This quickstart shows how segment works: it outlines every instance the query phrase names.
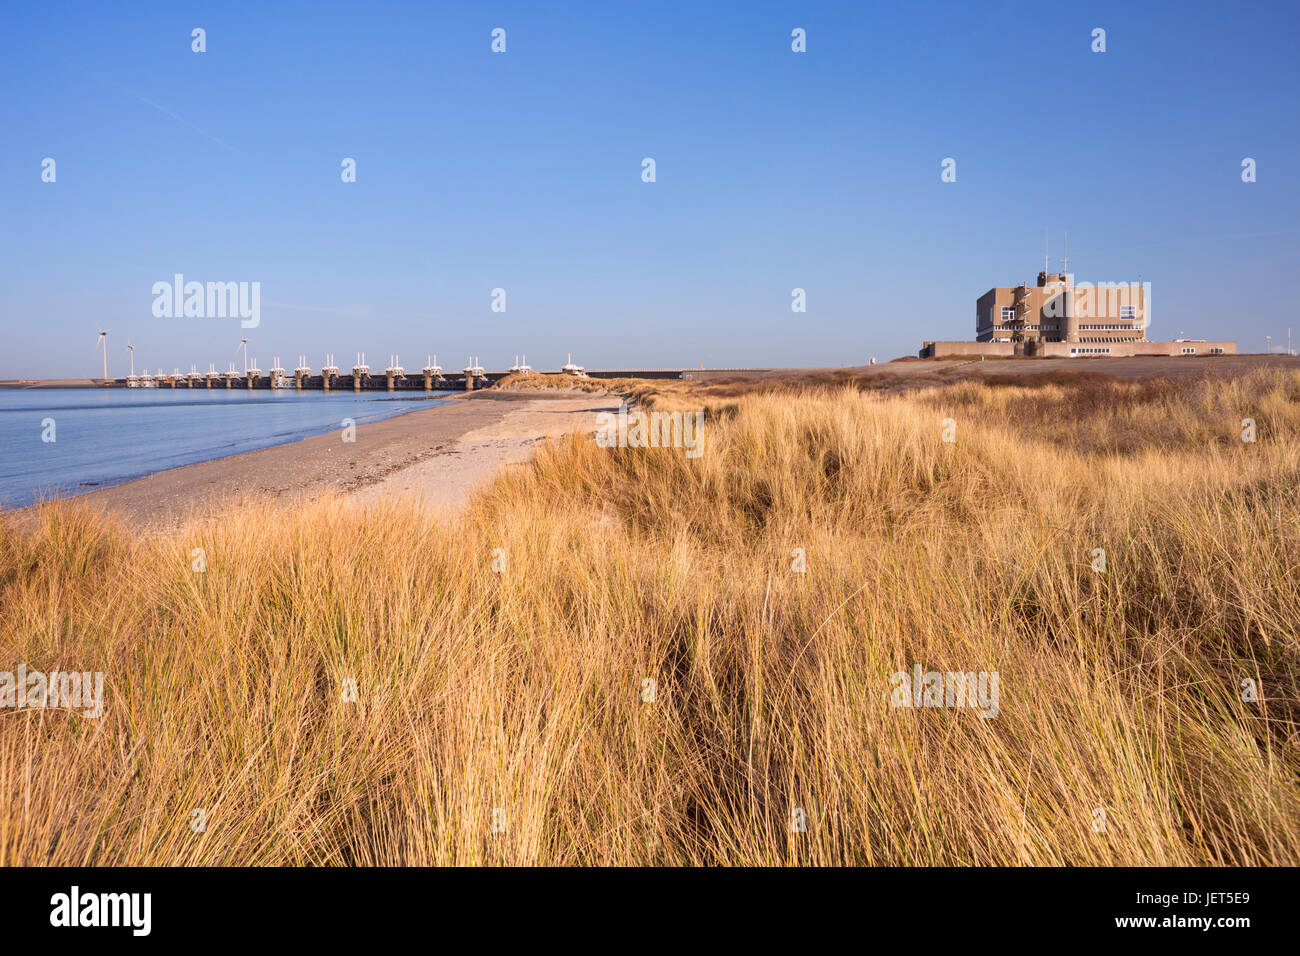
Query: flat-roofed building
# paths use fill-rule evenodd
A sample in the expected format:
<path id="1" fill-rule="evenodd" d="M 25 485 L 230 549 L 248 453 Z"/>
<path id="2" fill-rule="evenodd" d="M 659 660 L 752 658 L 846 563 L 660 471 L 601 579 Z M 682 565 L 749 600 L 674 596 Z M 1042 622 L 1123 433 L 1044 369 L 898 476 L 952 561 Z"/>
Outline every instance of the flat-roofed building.
<path id="1" fill-rule="evenodd" d="M 921 358 L 958 355 L 1083 357 L 1093 355 L 1202 355 L 1235 354 L 1235 342 L 1208 342 L 1203 340 L 1149 341 L 1147 335 L 1151 314 L 1149 282 L 1075 283 L 1073 274 L 1039 272 L 1036 284 L 992 288 L 976 300 L 975 341 L 925 342 L 920 352 Z"/>

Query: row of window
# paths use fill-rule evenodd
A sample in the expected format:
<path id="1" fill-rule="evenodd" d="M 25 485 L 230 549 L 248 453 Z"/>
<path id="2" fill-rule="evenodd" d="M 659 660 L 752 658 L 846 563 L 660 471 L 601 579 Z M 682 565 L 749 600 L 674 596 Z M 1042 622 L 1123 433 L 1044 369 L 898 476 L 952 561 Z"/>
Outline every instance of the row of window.
<path id="1" fill-rule="evenodd" d="M 1109 354 L 1112 350 L 1107 347 L 1073 347 L 1069 350 L 1071 355 L 1082 354 Z M 1196 347 L 1184 346 L 1181 349 L 1181 355 L 1191 355 L 1196 354 Z M 1212 347 L 1208 350 L 1210 354 L 1224 354 L 1225 350 L 1221 347 Z"/>
<path id="2" fill-rule="evenodd" d="M 1135 320 L 1138 318 L 1136 305 L 1120 305 L 1119 320 Z M 1016 318 L 1016 310 L 1014 306 L 1003 306 L 1001 309 L 1001 321 L 1004 323 L 1013 322 Z M 1081 326 L 1084 328 L 1104 328 L 1104 326 Z"/>
<path id="3" fill-rule="evenodd" d="M 988 332 L 1027 331 L 1060 331 L 1060 325 L 1033 325 L 1027 324 L 1022 326 L 998 326 L 977 330 L 977 335 Z M 1143 331 L 1139 328 L 1131 325 L 1081 325 L 1077 327 L 1081 331 L 1116 331 L 1127 332 L 1139 335 Z"/>
<path id="4" fill-rule="evenodd" d="M 1064 341 L 1058 336 L 1045 336 L 1041 341 L 1048 342 L 1057 342 Z M 999 338 L 995 337 L 987 340 L 993 342 L 999 342 L 1008 343 L 1014 340 L 1010 338 Z"/>
<path id="5" fill-rule="evenodd" d="M 1108 354 L 1112 351 L 1109 347 L 1091 346 L 1071 347 L 1070 355 L 1095 354 Z M 1186 355 L 1196 354 L 1196 347 L 1181 347 L 1181 354 Z M 1221 347 L 1213 347 L 1209 349 L 1209 354 L 1224 354 L 1225 350 Z M 993 338 L 988 341 L 995 343 L 1011 343 L 1012 339 L 1000 338 Z M 1097 340 L 1084 340 L 1088 341 L 1099 341 Z M 1049 339 L 1045 341 L 1053 341 Z"/>
<path id="6" fill-rule="evenodd" d="M 1004 324 L 1013 323 L 1017 321 L 1016 311 L 1014 307 L 1004 306 L 1001 310 L 1001 322 Z M 1052 326 L 1026 326 L 1032 328 L 1048 328 L 1055 329 L 1059 326 L 1054 325 Z"/>
<path id="7" fill-rule="evenodd" d="M 1082 337 L 1077 341 L 1089 343 L 1136 343 L 1146 341 L 1139 337 L 1110 336 L 1112 337 Z M 1043 342 L 1059 342 L 1064 341 L 1060 336 L 1043 336 Z M 996 342 L 1009 342 L 1013 340 L 1008 337 L 992 337 L 987 341 Z"/>

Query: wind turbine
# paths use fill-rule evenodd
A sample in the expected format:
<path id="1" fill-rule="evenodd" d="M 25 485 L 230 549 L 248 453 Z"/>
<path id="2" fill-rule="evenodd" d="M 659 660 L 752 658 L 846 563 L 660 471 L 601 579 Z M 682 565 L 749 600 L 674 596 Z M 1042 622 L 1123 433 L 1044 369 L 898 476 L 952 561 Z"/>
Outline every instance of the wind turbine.
<path id="1" fill-rule="evenodd" d="M 247 374 L 248 368 L 247 345 L 249 341 L 246 337 L 241 336 L 240 344 L 236 350 L 237 352 L 241 346 L 244 351 L 244 373 Z"/>
<path id="2" fill-rule="evenodd" d="M 130 354 L 130 360 L 131 364 L 130 369 L 130 375 L 134 378 L 134 345 L 128 342 L 126 349 Z"/>
<path id="3" fill-rule="evenodd" d="M 106 337 L 109 332 L 114 331 L 114 329 L 102 330 L 97 326 L 98 335 L 97 346 L 103 350 L 103 379 L 108 380 L 107 365 L 107 356 Z"/>

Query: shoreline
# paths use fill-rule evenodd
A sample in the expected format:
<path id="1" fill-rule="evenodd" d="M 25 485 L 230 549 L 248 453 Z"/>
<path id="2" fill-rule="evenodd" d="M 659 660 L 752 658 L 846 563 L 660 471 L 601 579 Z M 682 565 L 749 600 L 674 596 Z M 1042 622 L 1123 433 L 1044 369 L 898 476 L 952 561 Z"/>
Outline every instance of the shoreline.
<path id="1" fill-rule="evenodd" d="M 328 494 L 343 494 L 359 504 L 405 496 L 427 507 L 443 510 L 459 508 L 477 485 L 492 478 L 500 467 L 528 460 L 536 443 L 588 425 L 594 431 L 594 413 L 619 400 L 605 393 L 481 392 L 452 397 L 433 407 L 416 409 L 356 426 L 354 443 L 343 443 L 340 430 L 160 471 L 101 489 L 60 499 L 102 508 L 150 530 L 166 528 L 203 513 L 222 513 L 248 498 L 271 499 L 293 504 Z M 9 516 L 33 515 L 37 505 L 6 512 Z"/>
<path id="2" fill-rule="evenodd" d="M 528 391 L 498 393 L 503 398 L 511 394 L 503 415 L 461 434 L 453 441 L 408 466 L 391 471 L 378 480 L 350 491 L 349 500 L 362 505 L 388 500 L 406 500 L 424 508 L 444 514 L 459 509 L 475 489 L 492 480 L 501 469 L 529 462 L 537 446 L 571 432 L 596 432 L 596 413 L 617 410 L 621 398 L 608 392 Z"/>
<path id="3" fill-rule="evenodd" d="M 66 501 L 79 500 L 166 472 L 197 465 L 203 465 L 285 445 L 291 445 L 313 438 L 337 433 L 340 429 L 338 425 L 332 424 L 322 430 L 321 426 L 303 426 L 293 433 L 270 436 L 271 443 L 231 451 L 229 447 L 213 448 L 211 457 L 161 467 L 153 470 L 77 485 L 66 485 L 56 488 L 38 488 L 29 500 L 14 504 L 0 503 L 0 513 L 19 513 L 47 501 Z M 367 426 L 414 411 L 424 411 L 428 408 L 446 404 L 461 397 L 459 393 L 434 393 L 430 396 L 406 401 L 419 401 L 423 407 L 412 408 L 407 411 L 381 411 L 377 417 L 367 418 L 363 424 Z M 142 403 L 139 407 L 150 407 Z"/>

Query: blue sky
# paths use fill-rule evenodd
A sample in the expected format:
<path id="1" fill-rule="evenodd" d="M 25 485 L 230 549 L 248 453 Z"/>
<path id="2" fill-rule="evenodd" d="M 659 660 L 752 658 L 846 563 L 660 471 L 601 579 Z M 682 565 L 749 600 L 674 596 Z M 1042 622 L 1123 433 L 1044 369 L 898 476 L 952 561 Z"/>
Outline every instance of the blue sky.
<path id="1" fill-rule="evenodd" d="M 1152 282 L 1154 337 L 1232 337 L 1254 352 L 1300 317 L 1284 287 L 1300 259 L 1300 185 L 1296 176 L 1300 18 L 1296 4 L 772 3 L 734 3 L 7 4 L 0 16 L 0 237 L 5 335 L 0 378 L 98 375 L 94 325 L 111 326 L 110 374 L 125 374 L 127 335 L 142 366 L 225 368 L 242 334 L 237 319 L 153 317 L 151 285 L 180 272 L 193 281 L 260 281 L 263 308 L 249 349 L 265 370 L 276 353 L 292 369 L 300 352 L 317 368 L 328 351 L 346 366 L 361 349 L 378 368 L 396 351 L 410 370 L 434 351 L 448 368 L 476 353 L 488 367 L 505 367 L 522 351 L 534 367 L 558 367 L 568 352 L 588 367 L 853 365 L 915 352 L 922 340 L 972 338 L 975 299 L 988 288 L 1034 278 L 1050 228 L 1054 269 L 1068 228 L 1072 270 L 1080 280 Z M 357 183 L 340 181 L 342 158 L 356 158 Z M 792 288 L 806 289 L 807 313 L 791 313 Z M 1242 158 L 1256 159 L 1258 182 L 1241 182 Z M 957 160 L 957 182 L 939 181 L 943 158 Z M 191 52 L 192 28 L 206 29 L 207 53 Z M 790 51 L 793 28 L 807 30 L 807 53 Z M 506 29 L 507 53 L 490 51 L 494 27 Z M 492 289 L 506 289 L 507 312 L 490 311 Z M 657 182 L 641 182 L 642 158 L 655 158 Z M 56 159 L 57 182 L 41 182 L 43 158 Z M 1090 51 L 1094 27 L 1106 29 L 1106 53 Z"/>

